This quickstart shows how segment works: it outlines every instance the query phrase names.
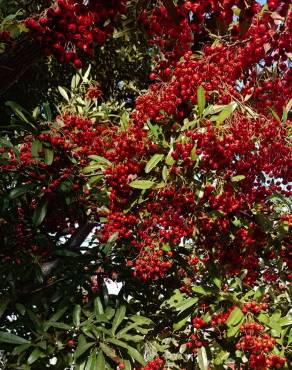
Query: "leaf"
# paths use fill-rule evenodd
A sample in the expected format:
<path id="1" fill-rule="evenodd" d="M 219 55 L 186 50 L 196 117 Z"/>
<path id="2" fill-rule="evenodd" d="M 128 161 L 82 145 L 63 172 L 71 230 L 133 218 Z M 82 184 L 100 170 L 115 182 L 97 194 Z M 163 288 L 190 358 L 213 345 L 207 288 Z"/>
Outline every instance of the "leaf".
<path id="1" fill-rule="evenodd" d="M 53 150 L 49 149 L 50 148 L 46 148 L 44 149 L 45 155 L 45 159 L 44 159 L 46 164 L 49 165 L 53 164 L 54 154 Z"/>
<path id="2" fill-rule="evenodd" d="M 28 358 L 27 362 L 28 362 L 29 365 L 33 364 L 40 356 L 42 353 L 42 352 L 39 348 L 35 348 L 32 352 Z"/>
<path id="3" fill-rule="evenodd" d="M 68 102 L 69 102 L 69 97 L 66 91 L 63 87 L 59 86 L 58 85 L 58 89 L 63 98 Z"/>
<path id="4" fill-rule="evenodd" d="M 199 86 L 198 90 L 197 88 L 197 97 L 198 105 L 199 115 L 202 116 L 206 103 L 205 92 L 204 88 L 202 86 Z"/>
<path id="5" fill-rule="evenodd" d="M 203 370 L 208 370 L 208 360 L 205 347 L 202 347 L 198 349 L 197 354 L 197 361 L 200 369 Z"/>
<path id="6" fill-rule="evenodd" d="M 28 113 L 25 110 L 25 109 L 15 102 L 11 101 L 7 101 L 5 104 L 6 106 L 10 107 L 13 112 L 24 122 L 28 124 L 30 124 L 28 120 L 24 114 L 23 112 Z"/>
<path id="7" fill-rule="evenodd" d="M 145 167 L 145 172 L 148 173 L 152 171 L 156 166 L 164 157 L 164 155 L 162 154 L 154 154 L 151 158 L 147 163 Z"/>
<path id="8" fill-rule="evenodd" d="M 105 369 L 105 359 L 103 354 L 102 351 L 99 351 L 97 358 L 96 367 L 96 369 Z"/>
<path id="9" fill-rule="evenodd" d="M 112 325 L 112 329 L 111 330 L 113 335 L 115 334 L 116 330 L 123 320 L 124 320 L 126 312 L 126 307 L 123 305 L 118 308 L 114 317 Z"/>
<path id="10" fill-rule="evenodd" d="M 10 301 L 8 298 L 4 298 L 0 300 L 0 319 L 4 313 L 5 312 L 8 305 Z"/>
<path id="11" fill-rule="evenodd" d="M 238 182 L 243 180 L 247 177 L 243 175 L 239 175 L 231 177 L 231 181 L 234 182 Z"/>
<path id="12" fill-rule="evenodd" d="M 104 343 L 100 343 L 100 347 L 105 354 L 112 359 L 115 360 L 117 356 L 116 355 L 115 351 L 110 347 Z"/>
<path id="13" fill-rule="evenodd" d="M 162 173 L 162 177 L 165 182 L 166 182 L 168 177 L 169 177 L 169 170 L 167 166 L 163 166 Z"/>
<path id="14" fill-rule="evenodd" d="M 88 78 L 91 70 L 91 65 L 89 65 L 83 77 L 83 81 L 86 82 L 88 82 Z"/>
<path id="15" fill-rule="evenodd" d="M 194 297 L 196 298 L 188 298 L 181 302 L 175 306 L 176 311 L 179 311 L 181 313 L 194 305 L 198 302 L 198 298 Z"/>
<path id="16" fill-rule="evenodd" d="M 146 362 L 143 357 L 135 348 L 128 346 L 127 350 L 128 350 L 129 355 L 133 358 L 143 366 L 147 365 L 146 364 Z"/>
<path id="17" fill-rule="evenodd" d="M 232 337 L 236 335 L 239 331 L 242 324 L 241 322 L 236 326 L 230 327 L 227 331 L 227 337 Z"/>
<path id="18" fill-rule="evenodd" d="M 33 225 L 36 226 L 40 225 L 44 219 L 46 215 L 47 211 L 47 209 L 48 201 L 43 199 L 38 206 L 34 211 L 32 219 L 33 221 Z"/>
<path id="19" fill-rule="evenodd" d="M 73 323 L 75 327 L 79 327 L 80 323 L 81 311 L 81 307 L 78 303 L 77 305 L 75 305 L 73 312 Z"/>
<path id="20" fill-rule="evenodd" d="M 107 159 L 101 156 L 95 155 L 89 155 L 88 158 L 99 163 L 106 165 L 111 165 L 111 162 Z"/>
<path id="21" fill-rule="evenodd" d="M 237 325 L 244 317 L 244 315 L 240 308 L 238 307 L 237 307 L 233 309 L 226 322 L 229 327 Z"/>
<path id="22" fill-rule="evenodd" d="M 31 347 L 31 346 L 30 342 L 29 344 L 22 344 L 14 348 L 12 352 L 12 355 L 18 355 L 25 351 L 30 347 Z"/>
<path id="23" fill-rule="evenodd" d="M 9 196 L 10 199 L 14 199 L 19 197 L 23 195 L 34 187 L 34 185 L 32 184 L 28 184 L 23 186 L 14 188 L 10 193 Z"/>
<path id="24" fill-rule="evenodd" d="M 76 350 L 74 354 L 75 361 L 91 347 L 96 343 L 93 342 L 87 343 L 84 337 L 82 336 L 80 336 L 79 339 L 78 344 Z M 80 338 L 81 338 L 83 339 L 80 340 Z"/>
<path id="25" fill-rule="evenodd" d="M 100 315 L 104 314 L 104 310 L 100 299 L 99 297 L 96 297 L 94 301 L 94 308 L 95 316 L 98 317 L 96 316 Z"/>
<path id="26" fill-rule="evenodd" d="M 32 156 L 36 158 L 37 157 L 39 156 L 39 151 L 41 151 L 42 147 L 42 143 L 38 140 L 34 140 L 32 144 L 31 149 Z"/>
<path id="27" fill-rule="evenodd" d="M 134 188 L 144 190 L 149 189 L 155 185 L 155 182 L 148 180 L 133 180 L 129 185 Z"/>
<path id="28" fill-rule="evenodd" d="M 52 115 L 49 103 L 47 102 L 46 101 L 43 105 L 43 109 L 45 117 L 47 121 L 51 121 L 52 119 Z"/>
<path id="29" fill-rule="evenodd" d="M 236 109 L 237 105 L 236 103 L 232 102 L 226 106 L 225 107 L 216 118 L 215 120 L 216 120 L 218 126 L 223 123 L 226 119 L 230 117 L 234 110 Z"/>
<path id="30" fill-rule="evenodd" d="M 190 319 L 190 316 L 191 315 L 187 316 L 178 322 L 177 323 L 173 323 L 173 330 L 176 331 L 181 329 Z"/>
<path id="31" fill-rule="evenodd" d="M 28 344 L 31 342 L 23 338 L 18 336 L 11 333 L 0 331 L 0 342 L 8 343 L 13 344 Z"/>

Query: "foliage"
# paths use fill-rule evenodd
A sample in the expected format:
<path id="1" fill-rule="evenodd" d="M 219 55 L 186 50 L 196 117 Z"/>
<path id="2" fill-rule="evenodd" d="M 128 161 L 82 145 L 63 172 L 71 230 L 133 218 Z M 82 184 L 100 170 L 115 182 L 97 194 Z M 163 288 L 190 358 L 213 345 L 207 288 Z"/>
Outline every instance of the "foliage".
<path id="1" fill-rule="evenodd" d="M 14 25 L 37 42 L 50 57 L 39 62 L 39 74 L 49 83 L 39 89 L 37 81 L 30 81 L 29 88 L 34 94 L 33 99 L 18 99 L 18 92 L 11 89 L 3 99 L 0 160 L 0 230 L 1 236 L 0 263 L 0 367 L 4 369 L 136 369 L 151 370 L 174 369 L 288 369 L 291 361 L 292 324 L 291 301 L 291 177 L 291 5 L 284 1 L 269 1 L 263 7 L 255 1 L 149 1 L 109 2 L 102 8 L 103 1 L 84 3 L 58 0 L 52 4 L 40 3 L 28 20 L 27 7 L 35 5 L 25 3 L 20 10 L 13 1 L 6 9 L 0 1 L 2 31 Z M 108 41 L 90 42 L 90 32 L 98 34 L 105 28 Z M 64 64 L 68 52 L 75 54 L 70 60 L 78 70 Z M 84 45 L 70 39 L 73 34 L 81 34 Z M 3 50 L 23 36 L 16 33 Z"/>

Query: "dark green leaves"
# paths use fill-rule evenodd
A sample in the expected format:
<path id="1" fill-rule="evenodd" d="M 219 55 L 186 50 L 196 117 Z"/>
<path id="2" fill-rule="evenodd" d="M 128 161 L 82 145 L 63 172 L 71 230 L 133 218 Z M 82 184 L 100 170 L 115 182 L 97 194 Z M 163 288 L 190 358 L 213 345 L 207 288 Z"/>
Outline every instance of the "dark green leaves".
<path id="1" fill-rule="evenodd" d="M 113 335 L 115 334 L 116 330 L 123 320 L 124 320 L 126 312 L 126 307 L 124 306 L 120 306 L 117 310 L 113 320 L 112 328 L 111 330 Z"/>
<path id="2" fill-rule="evenodd" d="M 21 337 L 11 333 L 0 331 L 0 342 L 14 344 L 26 344 L 30 343 L 29 341 Z"/>

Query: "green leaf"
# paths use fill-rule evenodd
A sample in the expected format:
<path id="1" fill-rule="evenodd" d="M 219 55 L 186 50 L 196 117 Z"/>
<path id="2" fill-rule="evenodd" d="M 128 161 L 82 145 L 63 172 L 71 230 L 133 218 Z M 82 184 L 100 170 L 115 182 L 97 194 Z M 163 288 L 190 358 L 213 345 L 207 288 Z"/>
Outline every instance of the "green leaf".
<path id="1" fill-rule="evenodd" d="M 208 370 L 208 360 L 206 351 L 205 347 L 202 347 L 198 349 L 197 354 L 197 361 L 200 369 L 203 370 Z"/>
<path id="2" fill-rule="evenodd" d="M 240 308 L 238 307 L 237 307 L 233 309 L 226 322 L 229 327 L 237 325 L 244 317 L 244 315 Z"/>
<path id="3" fill-rule="evenodd" d="M 99 297 L 96 297 L 94 301 L 94 308 L 95 316 L 98 317 L 96 316 L 100 315 L 104 314 L 104 310 L 100 299 Z"/>
<path id="4" fill-rule="evenodd" d="M 17 356 L 18 355 L 25 351 L 32 346 L 31 345 L 30 343 L 28 344 L 23 344 L 19 345 L 13 349 L 12 354 L 13 355 Z"/>
<path id="5" fill-rule="evenodd" d="M 227 336 L 228 338 L 231 337 L 235 336 L 239 331 L 242 324 L 242 323 L 241 321 L 238 325 L 230 327 L 227 331 Z"/>
<path id="6" fill-rule="evenodd" d="M 115 334 L 116 330 L 123 320 L 124 320 L 126 312 L 126 307 L 123 305 L 118 308 L 114 317 L 112 325 L 112 329 L 111 330 L 113 335 Z"/>
<path id="7" fill-rule="evenodd" d="M 28 113 L 26 110 L 17 103 L 12 101 L 8 101 L 4 104 L 9 107 L 10 107 L 13 112 L 24 122 L 28 124 L 30 123 L 26 117 L 23 112 Z"/>
<path id="8" fill-rule="evenodd" d="M 202 86 L 199 86 L 198 90 L 197 88 L 197 96 L 198 106 L 199 114 L 201 117 L 205 108 L 206 103 L 205 92 L 204 88 Z"/>
<path id="9" fill-rule="evenodd" d="M 14 188 L 10 193 L 9 196 L 10 199 L 14 199 L 19 197 L 23 195 L 33 188 L 35 186 L 32 184 L 28 184 L 23 186 Z"/>
<path id="10" fill-rule="evenodd" d="M 29 359 L 27 361 L 29 365 L 33 364 L 34 362 L 38 360 L 38 359 L 42 353 L 42 352 L 39 348 L 35 348 L 32 352 L 28 358 Z"/>
<path id="11" fill-rule="evenodd" d="M 88 158 L 94 161 L 102 164 L 108 166 L 112 164 L 109 160 L 101 156 L 95 155 L 89 155 Z"/>
<path id="12" fill-rule="evenodd" d="M 218 126 L 223 123 L 226 119 L 230 117 L 236 108 L 237 106 L 237 104 L 233 102 L 232 102 L 226 106 L 225 107 L 215 119 L 217 123 L 217 127 Z"/>
<path id="13" fill-rule="evenodd" d="M 155 182 L 148 180 L 133 180 L 129 185 L 134 188 L 144 190 L 149 189 L 155 185 Z"/>
<path id="14" fill-rule="evenodd" d="M 176 331 L 181 329 L 190 319 L 190 315 L 187 316 L 178 322 L 177 323 L 173 323 L 173 330 Z"/>
<path id="15" fill-rule="evenodd" d="M 243 175 L 239 175 L 231 177 L 231 181 L 234 182 L 238 182 L 243 180 L 247 177 Z"/>
<path id="16" fill-rule="evenodd" d="M 112 359 L 115 360 L 117 356 L 116 355 L 115 351 L 110 347 L 104 343 L 100 343 L 100 347 L 105 354 Z"/>
<path id="17" fill-rule="evenodd" d="M 163 166 L 162 173 L 162 177 L 165 182 L 166 182 L 169 176 L 169 170 L 167 166 Z"/>
<path id="18" fill-rule="evenodd" d="M 145 172 L 148 173 L 152 171 L 156 166 L 164 157 L 164 155 L 162 154 L 154 154 L 151 158 L 147 163 L 145 167 Z"/>
<path id="19" fill-rule="evenodd" d="M 129 345 L 127 349 L 129 354 L 134 360 L 135 360 L 141 364 L 143 366 L 147 365 L 146 364 L 146 362 L 141 354 L 134 348 L 130 346 Z"/>
<path id="20" fill-rule="evenodd" d="M 73 323 L 75 327 L 79 327 L 80 323 L 81 311 L 81 307 L 78 303 L 77 305 L 75 305 L 73 312 Z"/>
<path id="21" fill-rule="evenodd" d="M 42 143 L 38 140 L 34 140 L 31 147 L 31 152 L 33 157 L 35 158 L 39 157 L 39 152 L 41 151 L 42 147 Z"/>
<path id="22" fill-rule="evenodd" d="M 46 215 L 48 202 L 47 200 L 43 199 L 38 206 L 34 211 L 32 219 L 33 220 L 33 224 L 35 227 L 40 225 L 44 219 Z"/>
<path id="23" fill-rule="evenodd" d="M 5 312 L 8 305 L 10 301 L 10 299 L 6 298 L 4 298 L 0 300 L 0 319 L 4 313 Z"/>
<path id="24" fill-rule="evenodd" d="M 58 86 L 58 89 L 63 98 L 68 102 L 69 102 L 69 98 L 68 94 L 64 88 L 60 86 Z"/>
<path id="25" fill-rule="evenodd" d="M 79 337 L 78 344 L 75 352 L 74 355 L 75 360 L 77 361 L 80 356 L 84 354 L 87 350 L 95 344 L 94 342 L 87 343 L 83 335 Z"/>
<path id="26" fill-rule="evenodd" d="M 46 101 L 43 105 L 44 114 L 47 121 L 51 121 L 52 119 L 52 115 L 49 103 L 47 102 Z"/>
<path id="27" fill-rule="evenodd" d="M 23 338 L 18 336 L 11 333 L 0 331 L 0 342 L 8 343 L 13 344 L 28 344 L 31 342 Z"/>
<path id="28" fill-rule="evenodd" d="M 99 351 L 97 358 L 96 367 L 96 369 L 105 369 L 105 359 L 102 351 Z"/>
<path id="29" fill-rule="evenodd" d="M 196 298 L 188 298 L 181 302 L 175 306 L 176 311 L 179 311 L 181 313 L 194 305 L 198 302 L 198 298 L 194 297 Z"/>
<path id="30" fill-rule="evenodd" d="M 49 165 L 53 164 L 54 154 L 53 150 L 49 149 L 50 148 L 46 148 L 44 149 L 45 155 L 45 159 L 44 159 L 46 164 Z"/>

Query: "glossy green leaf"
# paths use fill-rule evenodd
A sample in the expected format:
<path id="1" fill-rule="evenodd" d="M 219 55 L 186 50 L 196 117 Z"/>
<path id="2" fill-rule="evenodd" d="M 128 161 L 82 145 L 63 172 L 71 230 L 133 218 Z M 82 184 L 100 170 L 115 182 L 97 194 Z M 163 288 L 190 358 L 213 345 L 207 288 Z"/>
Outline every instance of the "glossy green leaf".
<path id="1" fill-rule="evenodd" d="M 64 88 L 60 86 L 58 86 L 58 89 L 63 98 L 68 102 L 69 102 L 69 98 L 68 94 Z"/>
<path id="2" fill-rule="evenodd" d="M 114 317 L 112 325 L 112 329 L 111 330 L 113 335 L 115 334 L 116 330 L 120 324 L 121 324 L 125 317 L 126 311 L 126 307 L 123 305 L 118 308 Z"/>
<path id="3" fill-rule="evenodd" d="M 98 353 L 97 357 L 96 368 L 97 369 L 105 369 L 105 359 L 102 351 L 100 350 Z"/>
<path id="4" fill-rule="evenodd" d="M 53 163 L 54 157 L 54 151 L 48 148 L 45 148 L 44 151 L 45 155 L 45 159 L 44 159 L 46 164 L 49 165 L 51 165 Z"/>
<path id="5" fill-rule="evenodd" d="M 104 312 L 103 306 L 99 297 L 96 297 L 94 301 L 94 308 L 95 316 L 101 315 L 105 313 Z"/>
<path id="6" fill-rule="evenodd" d="M 133 188 L 144 190 L 152 188 L 155 184 L 155 182 L 154 181 L 146 180 L 133 180 L 129 185 Z"/>
<path id="7" fill-rule="evenodd" d="M 117 356 L 115 350 L 110 347 L 106 344 L 104 343 L 100 343 L 100 347 L 104 354 L 112 359 L 115 359 L 116 357 Z"/>
<path id="8" fill-rule="evenodd" d="M 188 298 L 184 300 L 184 301 L 180 303 L 175 306 L 176 311 L 179 311 L 181 313 L 186 310 L 193 306 L 198 302 L 198 298 L 194 297 L 196 298 Z"/>
<path id="9" fill-rule="evenodd" d="M 0 299 L 0 319 L 4 313 L 5 312 L 10 301 L 11 300 L 7 298 L 4 298 Z"/>
<path id="10" fill-rule="evenodd" d="M 80 323 L 81 313 L 81 307 L 78 303 L 77 305 L 75 305 L 73 312 L 73 323 L 75 327 L 79 327 Z"/>
<path id="11" fill-rule="evenodd" d="M 154 154 L 151 158 L 147 163 L 145 167 L 145 172 L 147 173 L 151 172 L 164 157 L 164 155 L 162 154 Z"/>
<path id="12" fill-rule="evenodd" d="M 33 157 L 35 158 L 39 157 L 39 152 L 41 151 L 42 147 L 42 143 L 38 140 L 34 140 L 31 147 L 31 152 Z"/>
<path id="13" fill-rule="evenodd" d="M 19 197 L 23 195 L 28 192 L 28 191 L 33 189 L 34 185 L 32 184 L 28 184 L 23 186 L 14 188 L 10 193 L 9 196 L 10 199 L 14 199 Z"/>
<path id="14" fill-rule="evenodd" d="M 198 86 L 200 87 L 197 90 L 197 97 L 198 105 L 199 115 L 202 116 L 204 110 L 206 105 L 205 91 L 203 87 L 202 86 Z"/>
<path id="15" fill-rule="evenodd" d="M 198 348 L 197 355 L 197 360 L 200 370 L 208 370 L 208 360 L 206 351 L 205 347 L 200 347 L 202 348 Z"/>
<path id="16" fill-rule="evenodd" d="M 17 344 L 29 344 L 30 342 L 30 341 L 23 338 L 14 334 L 6 332 L 0 331 L 0 342 L 4 343 Z"/>
<path id="17" fill-rule="evenodd" d="M 107 166 L 111 165 L 111 162 L 107 159 L 101 156 L 95 155 L 89 155 L 88 158 L 94 161 Z"/>
<path id="18" fill-rule="evenodd" d="M 27 362 L 28 362 L 29 365 L 33 364 L 36 360 L 37 361 L 42 353 L 42 352 L 39 348 L 35 348 L 32 352 L 28 358 Z"/>
<path id="19" fill-rule="evenodd" d="M 233 309 L 226 322 L 229 327 L 231 326 L 235 326 L 236 325 L 244 318 L 244 314 L 243 313 L 239 307 L 237 307 Z"/>
<path id="20" fill-rule="evenodd" d="M 82 355 L 90 348 L 95 344 L 95 342 L 91 342 L 87 343 L 84 338 L 83 340 L 79 340 L 75 353 L 74 352 L 74 357 L 76 361 L 77 361 L 80 356 Z"/>
<path id="21" fill-rule="evenodd" d="M 244 180 L 246 177 L 243 175 L 239 175 L 231 177 L 231 181 L 234 182 L 238 182 Z"/>
<path id="22" fill-rule="evenodd" d="M 43 199 L 34 211 L 33 216 L 33 225 L 35 226 L 39 226 L 43 221 L 46 215 L 47 211 L 48 201 L 44 199 Z"/>

